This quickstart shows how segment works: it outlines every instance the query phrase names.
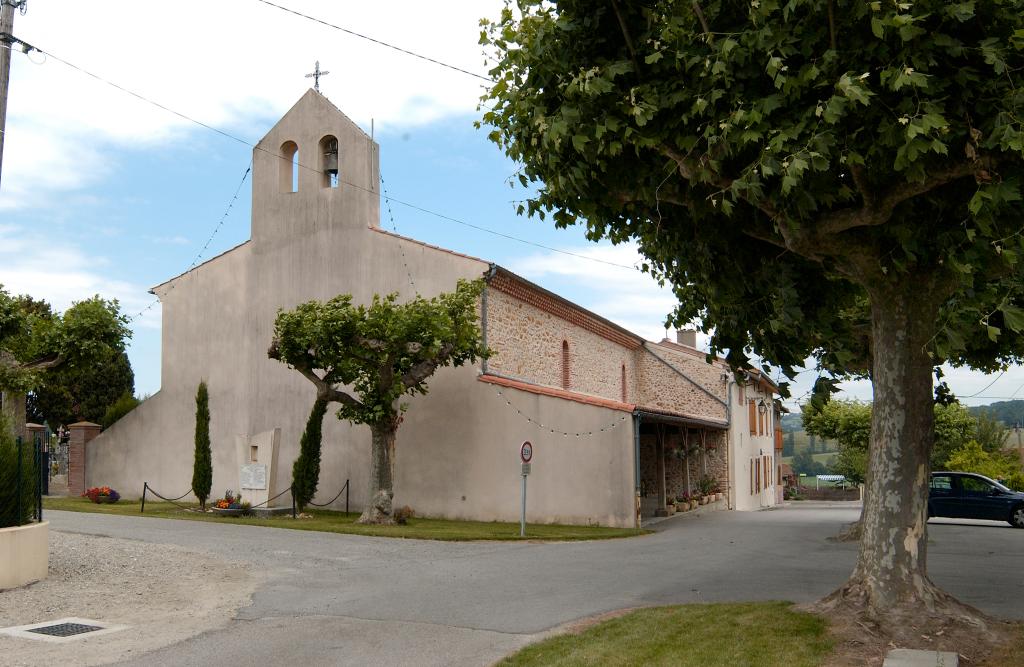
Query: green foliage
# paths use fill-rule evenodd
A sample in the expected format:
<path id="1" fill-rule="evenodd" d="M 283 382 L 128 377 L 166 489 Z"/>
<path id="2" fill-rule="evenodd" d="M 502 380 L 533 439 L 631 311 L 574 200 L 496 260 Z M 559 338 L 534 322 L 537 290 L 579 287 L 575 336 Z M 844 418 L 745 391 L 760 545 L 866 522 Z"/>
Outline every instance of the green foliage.
<path id="1" fill-rule="evenodd" d="M 12 298 L 0 288 L 0 358 L 6 353 L 6 361 L 0 361 L 0 386 L 19 392 L 29 392 L 27 406 L 30 419 L 56 427 L 83 420 L 99 422 L 107 409 L 122 393 L 134 391 L 134 376 L 124 348 L 131 333 L 117 300 L 105 300 L 98 296 L 75 303 L 62 314 L 54 314 L 48 303 L 23 296 Z"/>
<path id="2" fill-rule="evenodd" d="M 305 428 L 300 440 L 300 453 L 293 465 L 292 476 L 292 490 L 299 511 L 304 511 L 306 506 L 314 496 L 318 485 L 320 470 L 322 434 L 322 425 L 328 404 L 326 400 L 318 398 L 314 403 Z"/>
<path id="3" fill-rule="evenodd" d="M 484 282 L 459 280 L 455 291 L 428 299 L 418 296 L 403 305 L 397 302 L 398 295 L 374 296 L 370 305 L 355 305 L 351 295 L 340 295 L 326 302 L 309 301 L 290 311 L 280 311 L 275 322 L 275 334 L 269 355 L 296 368 L 339 404 L 338 417 L 355 423 L 372 424 L 395 420 L 398 415 L 396 407 L 401 396 L 427 393 L 427 380 L 438 367 L 463 365 L 489 355 L 482 343 L 476 309 Z M 355 396 L 336 390 L 340 386 L 347 386 Z"/>
<path id="4" fill-rule="evenodd" d="M 979 406 L 968 408 L 974 414 L 987 413 L 1007 427 L 1013 427 L 1016 425 L 1024 426 L 1024 400 L 1018 399 L 1016 400 L 1003 401 L 995 402 L 986 406 Z"/>
<path id="5" fill-rule="evenodd" d="M 785 435 L 783 443 L 783 450 L 782 455 L 785 457 L 789 457 L 795 455 L 795 433 L 792 430 Z"/>
<path id="6" fill-rule="evenodd" d="M 105 429 L 111 426 L 138 406 L 142 401 L 129 392 L 125 392 L 113 403 L 108 407 L 99 423 Z"/>
<path id="7" fill-rule="evenodd" d="M 822 463 L 815 460 L 810 450 L 804 450 L 793 457 L 791 461 L 791 466 L 794 472 L 798 475 L 802 474 L 810 476 L 825 474 L 829 474 L 831 471 L 829 467 Z"/>
<path id="8" fill-rule="evenodd" d="M 205 509 L 206 500 L 209 498 L 212 485 L 212 456 L 210 434 L 210 417 L 208 389 L 205 382 L 200 382 L 197 389 L 196 398 L 196 414 L 194 444 L 194 459 L 192 483 L 193 493 L 199 498 L 201 506 Z"/>
<path id="9" fill-rule="evenodd" d="M 1006 455 L 1001 452 L 988 452 L 976 441 L 970 440 L 959 448 L 953 451 L 948 459 L 946 469 L 957 471 L 978 473 L 993 479 L 1002 481 L 1008 486 L 1016 490 L 1024 491 L 1024 473 L 1019 460 L 1015 454 Z"/>
<path id="10" fill-rule="evenodd" d="M 872 404 L 855 401 L 833 400 L 816 406 L 811 404 L 803 406 L 803 420 L 806 430 L 821 437 L 836 439 L 839 444 L 839 453 L 832 471 L 836 474 L 842 474 L 855 483 L 863 483 L 866 474 L 872 415 Z M 969 442 L 977 442 L 982 438 L 986 444 L 983 449 L 990 452 L 998 452 L 1002 445 L 998 431 L 989 419 L 979 419 L 957 402 L 949 405 L 935 404 L 935 440 L 931 463 L 933 470 L 950 469 L 948 461 L 953 452 L 963 447 Z"/>
<path id="11" fill-rule="evenodd" d="M 699 320 L 715 352 L 727 350 L 730 362 L 746 366 L 750 351 L 789 371 L 813 355 L 825 370 L 839 376 L 865 374 L 870 360 L 869 293 L 915 283 L 940 311 L 927 347 L 934 360 L 989 369 L 1021 359 L 1024 324 L 1024 283 L 1019 261 L 1024 247 L 1019 221 L 1024 125 L 1020 122 L 1024 0 L 879 2 L 855 0 L 702 1 L 705 30 L 690 0 L 659 0 L 641 3 L 525 0 L 508 5 L 497 20 L 485 21 L 481 41 L 494 59 L 482 123 L 493 127 L 489 137 L 522 166 L 519 181 L 537 192 L 520 210 L 563 225 L 586 224 L 589 238 L 637 242 L 650 272 L 672 283 L 679 303 L 671 321 L 679 325 Z"/>
<path id="12" fill-rule="evenodd" d="M 867 455 L 871 429 L 871 404 L 854 401 L 831 400 L 823 404 L 808 404 L 803 407 L 803 424 L 807 431 L 820 437 L 836 440 L 840 447 L 833 469 L 834 474 L 841 474 L 854 483 L 859 484 L 864 482 L 867 466 Z"/>
<path id="13" fill-rule="evenodd" d="M 35 504 L 35 493 L 37 478 L 34 460 L 33 447 L 27 444 L 22 447 L 20 469 L 17 445 L 6 419 L 0 414 L 0 528 L 23 525 L 30 522 Z"/>

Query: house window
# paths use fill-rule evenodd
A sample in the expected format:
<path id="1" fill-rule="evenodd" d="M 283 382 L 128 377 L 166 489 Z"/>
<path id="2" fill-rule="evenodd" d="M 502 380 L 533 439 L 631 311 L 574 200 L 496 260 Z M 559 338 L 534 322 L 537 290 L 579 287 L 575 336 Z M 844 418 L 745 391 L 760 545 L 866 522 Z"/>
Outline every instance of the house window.
<path id="1" fill-rule="evenodd" d="M 570 360 L 569 345 L 567 341 L 563 339 L 562 344 L 562 388 L 567 390 L 570 389 Z"/>
<path id="2" fill-rule="evenodd" d="M 748 401 L 748 415 L 749 431 L 751 436 L 757 435 L 757 407 L 755 401 L 752 399 Z"/>
<path id="3" fill-rule="evenodd" d="M 625 364 L 621 364 L 621 399 L 623 403 L 627 402 L 628 395 L 627 392 L 627 383 L 626 368 Z"/>
<path id="4" fill-rule="evenodd" d="M 279 179 L 280 191 L 284 193 L 293 193 L 298 191 L 298 147 L 296 143 L 292 141 L 286 141 L 280 148 Z"/>

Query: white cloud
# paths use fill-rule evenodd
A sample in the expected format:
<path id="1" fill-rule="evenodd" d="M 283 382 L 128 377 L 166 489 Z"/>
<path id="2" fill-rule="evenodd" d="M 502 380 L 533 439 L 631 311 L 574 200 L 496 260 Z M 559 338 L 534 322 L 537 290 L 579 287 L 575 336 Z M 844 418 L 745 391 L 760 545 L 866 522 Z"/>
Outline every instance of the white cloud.
<path id="1" fill-rule="evenodd" d="M 484 81 L 428 63 L 251 0 L 224 0 L 204 4 L 201 12 L 186 11 L 178 4 L 113 0 L 104 5 L 101 21 L 94 8 L 77 0 L 52 0 L 30 4 L 27 16 L 15 16 L 15 35 L 87 70 L 192 117 L 253 142 L 311 86 L 305 77 L 317 59 L 330 74 L 321 80 L 321 90 L 356 121 L 368 127 L 372 118 L 380 130 L 389 131 L 430 122 L 449 115 L 474 112 Z M 14 51 L 0 210 L 51 205 L 50 193 L 80 189 L 100 180 L 113 169 L 118 148 L 153 149 L 203 129 L 38 53 L 27 56 Z M 467 0 L 445 3 L 442 23 L 435 4 L 422 2 L 342 3 L 288 0 L 286 6 L 477 73 L 485 70 L 477 41 L 479 17 L 498 15 L 501 2 Z"/>
<path id="2" fill-rule="evenodd" d="M 97 294 L 108 299 L 118 299 L 124 313 L 131 317 L 147 308 L 154 300 L 145 287 L 105 276 L 96 268 L 108 266 L 109 262 L 106 258 L 88 256 L 73 246 L 62 245 L 9 225 L 0 227 L 0 284 L 11 294 L 25 293 L 50 302 L 56 310 L 63 311 L 75 301 Z M 151 329 L 160 329 L 160 304 L 147 310 L 133 322 L 133 326 Z"/>

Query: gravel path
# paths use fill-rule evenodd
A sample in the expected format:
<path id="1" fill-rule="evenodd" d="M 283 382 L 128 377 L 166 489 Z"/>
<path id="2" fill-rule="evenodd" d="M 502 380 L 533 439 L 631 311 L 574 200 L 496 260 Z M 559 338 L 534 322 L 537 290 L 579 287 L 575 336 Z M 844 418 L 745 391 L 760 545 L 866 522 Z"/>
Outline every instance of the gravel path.
<path id="1" fill-rule="evenodd" d="M 226 625 L 239 607 L 247 605 L 260 579 L 251 573 L 251 567 L 192 550 L 125 539 L 51 531 L 49 578 L 27 587 L 0 592 L 0 628 L 77 616 L 128 627 L 123 631 L 57 644 L 0 635 L 0 662 L 5 665 L 99 665 L 126 659 Z"/>

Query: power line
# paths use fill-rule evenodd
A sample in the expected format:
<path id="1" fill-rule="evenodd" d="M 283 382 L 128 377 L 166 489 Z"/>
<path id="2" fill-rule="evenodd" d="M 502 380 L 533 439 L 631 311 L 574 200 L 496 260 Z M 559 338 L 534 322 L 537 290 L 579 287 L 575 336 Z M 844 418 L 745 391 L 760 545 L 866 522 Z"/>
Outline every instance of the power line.
<path id="1" fill-rule="evenodd" d="M 15 38 L 20 43 L 26 46 L 29 51 L 34 50 L 92 78 L 187 121 L 214 132 L 226 138 L 281 160 L 292 162 L 290 158 L 257 145 L 223 130 L 219 129 L 156 101 L 61 58 L 45 50 Z M 391 201 L 438 218 L 510 240 L 557 253 L 620 268 L 639 271 L 639 268 L 556 248 L 510 235 L 437 212 L 370 189 L 340 178 L 339 182 L 359 190 L 382 197 L 387 201 Z M 319 173 L 319 169 L 304 164 L 300 162 L 294 162 L 298 167 Z"/>
<path id="2" fill-rule="evenodd" d="M 356 37 L 422 60 L 477 78 L 491 83 L 493 79 L 476 73 L 394 45 L 328 22 L 322 19 L 305 14 L 293 9 L 265 0 L 255 0 L 261 3 L 320 24 Z"/>
<path id="3" fill-rule="evenodd" d="M 204 254 L 222 227 L 227 218 L 230 214 L 238 198 L 244 184 L 251 172 L 253 166 L 251 161 L 250 161 L 232 197 L 222 215 L 204 244 L 194 258 L 188 267 L 181 275 L 187 274 L 188 272 L 197 267 Z M 160 302 L 160 298 L 156 298 L 144 308 L 129 318 L 129 321 L 134 321 L 153 308 L 156 304 Z M 178 283 L 172 283 L 169 288 L 168 293 L 176 287 Z"/>

